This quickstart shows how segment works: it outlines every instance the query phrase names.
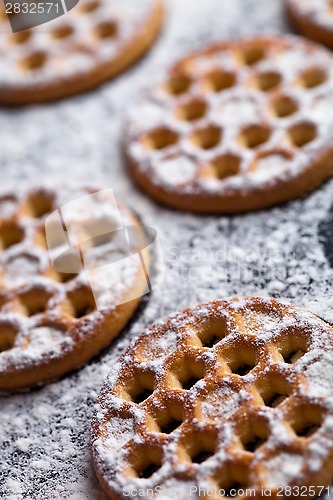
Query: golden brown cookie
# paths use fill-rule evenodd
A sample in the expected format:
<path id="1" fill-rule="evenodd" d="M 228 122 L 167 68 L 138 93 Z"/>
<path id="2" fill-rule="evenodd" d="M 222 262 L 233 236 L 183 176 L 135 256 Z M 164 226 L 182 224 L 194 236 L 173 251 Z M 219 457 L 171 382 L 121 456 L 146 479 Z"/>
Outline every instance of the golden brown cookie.
<path id="1" fill-rule="evenodd" d="M 82 365 L 104 348 L 117 336 L 132 316 L 140 301 L 140 297 L 147 292 L 147 271 L 149 267 L 149 257 L 146 249 L 146 237 L 135 216 L 124 205 L 110 206 L 103 191 L 90 196 L 94 191 L 89 189 L 57 190 L 39 188 L 20 195 L 12 193 L 0 196 L 0 392 L 16 391 L 53 380 Z M 79 234 L 81 238 L 80 255 L 84 261 L 82 266 L 76 267 L 73 241 Z M 121 228 L 136 227 L 135 235 L 131 239 L 131 250 Z M 62 222 L 59 230 L 56 217 L 45 218 L 61 206 Z M 45 220 L 51 220 L 51 224 L 47 236 L 45 232 Z M 76 205 L 75 200 L 85 197 L 84 205 Z M 55 266 L 51 266 L 50 255 L 55 257 Z M 84 236 L 83 229 L 90 233 L 90 238 Z M 135 252 L 143 249 L 140 258 Z M 110 233 L 106 233 L 105 227 L 113 229 Z"/>
<path id="2" fill-rule="evenodd" d="M 305 36 L 309 38 L 324 44 L 332 48 L 333 46 L 333 5 L 331 0 L 287 0 L 287 10 L 290 18 L 295 27 Z"/>
<path id="3" fill-rule="evenodd" d="M 333 92 L 332 56 L 326 49 L 295 37 L 261 38 L 218 44 L 184 59 L 171 69 L 163 81 L 151 88 L 131 110 L 125 139 L 126 154 L 131 175 L 138 185 L 154 199 L 172 208 L 201 213 L 234 213 L 266 208 L 301 196 L 315 189 L 333 174 L 333 144 L 332 140 Z"/>
<path id="4" fill-rule="evenodd" d="M 269 489 L 272 497 L 297 497 L 297 487 L 303 487 L 307 498 L 310 485 L 317 494 L 333 481 L 333 329 L 311 313 L 278 300 L 248 297 L 216 301 L 179 312 L 147 329 L 125 352 L 111 372 L 99 396 L 93 417 L 92 442 L 96 472 L 108 497 L 114 500 L 129 496 L 129 492 L 151 491 L 150 498 L 163 499 L 180 498 L 249 498 L 261 498 L 262 487 Z"/>
<path id="5" fill-rule="evenodd" d="M 32 29 L 13 34 L 9 33 L 9 25 L 2 3 L 0 7 L 0 103 L 10 105 L 26 104 L 53 100 L 73 95 L 91 89 L 121 73 L 147 51 L 155 39 L 161 27 L 163 16 L 162 0 L 80 0 L 79 4 L 70 12 L 54 21 Z"/>

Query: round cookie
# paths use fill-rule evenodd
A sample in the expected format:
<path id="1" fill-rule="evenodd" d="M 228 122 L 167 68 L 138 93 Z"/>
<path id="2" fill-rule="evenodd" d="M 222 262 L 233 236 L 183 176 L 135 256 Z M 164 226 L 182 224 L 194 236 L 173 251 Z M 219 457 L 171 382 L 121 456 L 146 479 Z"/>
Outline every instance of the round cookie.
<path id="1" fill-rule="evenodd" d="M 57 190 L 42 188 L 28 191 L 21 195 L 10 193 L 0 196 L 0 392 L 13 392 L 54 380 L 85 363 L 109 344 L 121 331 L 132 316 L 147 288 L 147 280 L 139 257 L 128 257 L 129 245 L 120 228 L 136 227 L 135 237 L 131 237 L 132 253 L 136 244 L 148 272 L 149 266 L 146 237 L 135 216 L 124 205 L 110 206 L 104 193 L 82 188 L 74 190 L 63 188 Z M 81 237 L 80 255 L 82 266 L 78 266 L 71 256 L 76 247 L 70 244 Z M 51 218 L 61 206 L 62 222 L 59 229 L 56 225 L 57 218 Z M 75 200 L 84 197 L 84 205 L 75 206 Z M 55 257 L 55 266 L 51 265 L 50 255 Z M 103 227 L 113 229 L 107 235 Z M 92 234 L 88 241 L 83 235 Z M 52 224 L 46 227 L 47 220 L 51 220 Z M 83 228 L 88 228 L 88 232 L 82 233 Z M 99 230 L 94 233 L 94 226 Z M 84 213 L 83 206 L 88 210 Z"/>
<path id="2" fill-rule="evenodd" d="M 292 22 L 298 31 L 302 33 L 305 36 L 333 48 L 333 5 L 331 0 L 287 0 L 287 11 Z"/>
<path id="3" fill-rule="evenodd" d="M 92 445 L 95 469 L 108 498 L 115 500 L 128 496 L 139 498 L 134 492 L 151 491 L 149 498 L 212 498 L 216 500 L 222 497 L 247 498 L 250 490 L 252 498 L 261 498 L 262 487 L 269 489 L 274 499 L 280 491 L 290 491 L 297 497 L 297 487 L 310 487 L 318 493 L 333 481 L 333 329 L 311 313 L 278 300 L 250 297 L 215 301 L 179 312 L 149 327 L 122 355 L 103 386 L 95 407 L 92 426 Z"/>
<path id="4" fill-rule="evenodd" d="M 69 13 L 47 24 L 14 34 L 9 33 L 8 22 L 3 5 L 0 6 L 0 103 L 8 105 L 17 105 L 49 101 L 77 94 L 91 89 L 116 76 L 132 64 L 149 49 L 159 32 L 163 18 L 163 9 L 162 0 L 80 0 L 79 4 Z"/>
<path id="5" fill-rule="evenodd" d="M 301 196 L 315 189 L 333 174 L 332 112 L 333 108 L 333 57 L 326 49 L 301 39 L 290 36 L 275 38 L 258 38 L 214 45 L 181 61 L 172 68 L 163 80 L 148 90 L 131 110 L 126 130 L 125 147 L 130 173 L 137 184 L 154 199 L 172 208 L 200 213 L 236 213 L 266 208 Z"/>

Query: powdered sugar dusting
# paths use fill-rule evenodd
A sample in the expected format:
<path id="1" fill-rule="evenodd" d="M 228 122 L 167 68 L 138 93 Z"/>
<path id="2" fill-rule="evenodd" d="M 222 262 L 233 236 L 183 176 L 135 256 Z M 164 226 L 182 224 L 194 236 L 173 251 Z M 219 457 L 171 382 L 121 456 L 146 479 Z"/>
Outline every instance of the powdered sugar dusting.
<path id="1" fill-rule="evenodd" d="M 291 455 L 284 453 L 280 453 L 278 457 L 274 457 L 267 461 L 265 465 L 267 470 L 268 475 L 270 479 L 266 486 L 269 488 L 277 488 L 286 482 L 297 481 L 300 475 L 302 468 L 304 464 L 304 456 L 295 454 Z"/>
<path id="2" fill-rule="evenodd" d="M 133 108 L 130 103 L 136 103 L 139 90 L 147 86 L 152 75 L 159 74 L 183 56 L 213 41 L 250 35 L 286 31 L 283 2 L 276 0 L 265 2 L 254 0 L 210 0 L 203 2 L 169 0 L 170 12 L 163 36 L 149 55 L 126 75 L 93 93 L 52 105 L 12 111 L 2 110 L 0 117 L 1 143 L 0 151 L 1 184 L 12 190 L 21 184 L 36 185 L 36 178 L 41 183 L 91 184 L 113 188 L 116 194 L 139 212 L 145 223 L 156 228 L 159 233 L 167 266 L 166 281 L 152 295 L 149 302 L 122 336 L 90 364 L 54 384 L 29 393 L 1 400 L 0 424 L 1 458 L 0 489 L 9 499 L 18 500 L 25 497 L 38 500 L 106 500 L 92 468 L 89 441 L 91 412 L 101 386 L 111 368 L 113 377 L 118 356 L 141 331 L 153 322 L 180 308 L 226 296 L 255 294 L 285 297 L 291 302 L 309 308 L 329 321 L 333 321 L 332 283 L 333 273 L 319 240 L 318 227 L 328 217 L 332 198 L 332 182 L 306 198 L 275 209 L 238 217 L 196 217 L 160 208 L 134 188 L 120 159 L 119 140 L 122 136 L 124 109 Z M 29 466 L 39 460 L 50 462 L 50 469 L 42 471 Z"/>
<path id="3" fill-rule="evenodd" d="M 60 275 L 52 268 L 47 248 L 43 242 L 45 214 L 44 218 L 33 217 L 29 211 L 29 203 L 41 196 L 45 196 L 54 201 L 47 212 L 52 212 L 61 206 L 60 201 L 64 203 L 63 215 L 70 241 L 68 245 L 94 238 L 94 220 L 100 235 L 107 231 L 111 233 L 120 228 L 134 224 L 134 220 L 126 208 L 111 204 L 103 191 L 97 194 L 91 203 L 90 190 L 66 190 L 63 186 L 59 186 L 60 198 L 54 190 L 23 191 L 17 200 L 13 220 L 22 233 L 20 240 L 4 248 L 0 256 L 0 276 L 1 292 L 4 298 L 0 306 L 0 323 L 5 332 L 10 328 L 10 335 L 15 337 L 14 341 L 0 353 L 0 371 L 3 376 L 7 373 L 36 365 L 44 364 L 47 360 L 62 356 L 64 352 L 75 349 L 75 343 L 72 339 L 72 328 L 76 320 L 75 302 L 72 315 L 67 317 L 68 323 L 62 325 L 62 315 L 67 303 L 71 304 L 71 294 L 83 287 L 93 286 L 93 281 L 89 275 L 90 268 L 97 266 L 96 272 L 102 276 L 94 292 L 100 299 L 98 306 L 111 313 L 122 300 L 130 300 L 137 297 L 130 296 L 141 267 L 140 259 L 127 258 L 128 248 L 127 243 L 116 238 L 112 243 L 88 249 L 86 264 L 88 268 L 87 274 L 81 266 L 73 276 L 68 274 L 68 283 L 61 283 Z M 103 317 L 96 307 L 78 317 L 84 317 L 77 329 L 77 338 L 91 335 L 92 329 Z M 38 295 L 48 294 L 46 302 L 35 310 L 26 305 L 20 306 L 24 286 L 26 294 L 37 295 L 31 299 L 38 302 Z M 112 265 L 112 273 L 105 273 L 105 267 L 99 267 L 110 255 L 114 258 L 119 255 L 120 260 Z M 82 200 L 76 197 L 84 194 L 83 203 L 86 209 L 78 217 L 78 206 Z M 61 245 L 61 252 L 68 250 L 68 246 Z M 87 232 L 82 233 L 82 226 Z M 6 232 L 3 239 L 6 243 Z M 6 195 L 8 200 L 12 195 Z"/>
<path id="4" fill-rule="evenodd" d="M 322 48 L 307 45 L 300 39 L 289 37 L 279 37 L 268 42 L 265 38 L 256 44 L 257 50 L 262 50 L 261 56 L 252 64 L 242 63 L 241 56 L 250 42 L 230 44 L 230 47 L 215 46 L 211 56 L 200 53 L 180 62 L 179 67 L 164 76 L 164 83 L 157 84 L 144 94 L 136 109 L 131 111 L 126 132 L 127 152 L 131 162 L 148 185 L 178 196 L 198 196 L 197 202 L 205 202 L 201 199 L 217 193 L 222 201 L 231 193 L 242 198 L 257 190 L 291 180 L 305 172 L 322 152 L 330 147 L 332 114 L 327 107 L 325 113 L 321 112 L 323 104 L 330 105 L 330 96 L 333 86 L 332 60 L 329 52 Z M 209 172 L 203 167 L 232 152 L 239 160 L 239 165 L 235 170 L 219 172 L 218 167 Z M 304 73 L 322 71 L 324 75 L 322 82 L 304 83 Z M 173 80 L 175 72 L 188 78 L 180 89 L 166 90 Z M 151 120 L 137 122 L 142 108 L 155 108 Z M 314 133 L 301 144 L 295 134 L 303 135 L 310 129 Z M 147 147 L 146 137 L 151 137 L 153 146 Z M 158 106 L 160 111 L 158 124 Z"/>
<path id="5" fill-rule="evenodd" d="M 138 3 L 136 0 L 127 0 L 126 5 L 120 0 L 105 1 L 99 0 L 96 4 L 96 9 L 90 12 L 84 12 L 84 8 L 88 6 L 89 1 L 81 0 L 81 4 L 66 15 L 66 19 L 62 17 L 33 29 L 26 43 L 15 43 L 15 38 L 11 37 L 6 22 L 1 22 L 0 45 L 0 88 L 4 92 L 13 86 L 16 90 L 23 89 L 53 87 L 55 81 L 60 85 L 65 85 L 74 80 L 85 77 L 99 68 L 105 63 L 112 64 L 118 56 L 137 35 L 143 24 L 150 17 L 155 0 L 143 0 Z M 42 54 L 45 58 L 41 64 L 30 67 L 29 60 L 36 54 Z M 58 31 L 69 27 L 70 31 L 68 36 L 61 37 L 56 35 Z M 103 26 L 105 34 L 98 35 Z"/>
<path id="6" fill-rule="evenodd" d="M 212 393 L 208 399 L 202 402 L 201 406 L 201 410 L 204 418 L 208 421 L 213 420 L 223 420 L 228 418 L 239 408 L 241 401 L 240 395 L 231 391 L 225 390 L 220 391 L 216 390 L 218 391 Z"/>
<path id="7" fill-rule="evenodd" d="M 314 22 L 327 29 L 333 29 L 333 14 L 332 5 L 330 0 L 289 0 L 292 7 L 303 17 L 308 17 Z"/>
<path id="8" fill-rule="evenodd" d="M 315 397 L 328 398 L 332 397 L 331 393 L 331 389 L 333 384 L 333 373 L 332 369 L 333 357 L 333 352 L 323 352 L 319 354 L 319 359 L 315 360 L 310 366 L 305 367 L 304 374 L 308 383 L 307 389 L 305 392 L 311 397 Z"/>
<path id="9" fill-rule="evenodd" d="M 169 182 L 175 185 L 177 185 L 188 182 L 192 180 L 195 174 L 196 170 L 196 166 L 194 162 L 186 158 L 180 157 L 173 157 L 175 158 L 166 159 L 163 161 L 157 162 L 155 170 L 158 176 L 162 179 L 164 183 L 168 184 Z"/>
<path id="10" fill-rule="evenodd" d="M 114 417 L 112 419 L 112 424 L 108 423 L 105 431 L 109 437 L 104 443 L 107 449 L 110 454 L 114 453 L 123 447 L 128 441 L 134 437 L 135 426 L 133 420 L 128 419 L 126 420 Z M 110 426 L 112 426 L 112 430 L 114 430 L 111 435 L 109 431 Z"/>
<path id="11" fill-rule="evenodd" d="M 258 449 L 252 450 L 254 462 L 259 464 L 258 476 L 254 473 L 249 486 L 257 488 L 259 484 L 268 488 L 285 487 L 297 480 L 301 485 L 307 481 L 306 468 L 327 467 L 333 445 L 333 433 L 329 432 L 331 406 L 333 399 L 332 383 L 325 375 L 333 369 L 333 329 L 308 312 L 274 300 L 247 298 L 235 298 L 230 300 L 207 303 L 173 315 L 164 322 L 159 322 L 141 335 L 120 358 L 121 369 L 103 386 L 93 418 L 93 441 L 95 462 L 100 473 L 107 480 L 111 494 L 118 494 L 141 484 L 151 488 L 165 483 L 168 473 L 177 483 L 177 471 L 189 471 L 200 488 L 205 487 L 203 478 L 213 481 L 217 472 L 219 479 L 228 472 L 224 465 L 231 443 L 241 441 L 247 452 L 247 433 L 262 437 L 258 427 L 258 419 L 262 419 L 261 427 L 270 429 Z M 136 432 L 114 459 L 113 449 L 100 445 L 116 439 L 119 432 L 119 419 L 111 420 L 105 433 L 100 414 L 120 412 L 125 404 L 142 423 L 150 422 Z M 304 441 L 301 449 L 295 435 L 298 428 L 293 427 L 293 414 L 300 415 L 315 403 L 319 406 L 322 417 L 318 430 L 308 442 Z M 179 344 L 171 351 L 166 349 L 157 367 L 154 360 L 141 359 L 141 343 L 148 340 L 154 349 L 156 334 L 177 330 Z M 189 450 L 200 443 L 199 433 L 204 432 L 201 440 L 206 441 L 213 427 L 218 433 L 212 455 L 197 467 L 180 457 L 183 449 Z M 182 419 L 175 428 L 167 432 L 161 423 L 167 410 L 165 397 L 170 395 L 176 390 L 183 409 Z M 162 453 L 156 472 L 144 480 L 140 477 L 141 465 L 145 461 L 151 445 L 151 432 L 162 441 L 154 446 Z M 225 330 L 213 345 L 206 344 L 203 334 L 211 331 L 213 324 L 215 333 Z M 147 395 L 143 392 L 147 385 L 147 373 L 154 373 L 154 382 Z M 287 396 L 277 403 L 269 403 L 272 396 Z M 200 376 L 192 366 L 204 363 Z M 282 388 L 275 387 L 274 378 L 278 374 Z M 302 407 L 297 399 L 305 396 L 307 405 Z M 127 419 L 123 415 L 125 436 Z M 144 394 L 140 400 L 135 399 L 137 394 Z M 176 450 L 180 455 L 174 464 Z M 161 421 L 155 416 L 162 413 Z M 193 383 L 186 385 L 193 378 Z"/>
<path id="12" fill-rule="evenodd" d="M 277 154 L 273 154 L 266 157 L 261 158 L 257 161 L 255 171 L 249 175 L 258 182 L 272 179 L 272 178 L 281 176 L 288 171 L 290 159 L 289 159 L 282 155 Z"/>

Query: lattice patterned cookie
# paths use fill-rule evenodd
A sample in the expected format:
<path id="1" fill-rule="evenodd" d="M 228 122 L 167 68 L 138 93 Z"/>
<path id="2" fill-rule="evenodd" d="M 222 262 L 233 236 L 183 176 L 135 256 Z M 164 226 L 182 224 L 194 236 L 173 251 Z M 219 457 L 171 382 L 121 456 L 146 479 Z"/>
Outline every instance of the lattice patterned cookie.
<path id="1" fill-rule="evenodd" d="M 152 44 L 160 29 L 163 16 L 162 0 L 81 0 L 73 10 L 62 17 L 47 24 L 15 34 L 9 34 L 9 23 L 1 1 L 0 8 L 0 102 L 7 104 L 22 104 L 52 100 L 75 94 L 92 88 L 119 74 L 141 56 Z"/>
<path id="2" fill-rule="evenodd" d="M 129 243 L 121 238 L 121 227 L 136 226 L 136 241 L 131 244 L 142 248 L 146 246 L 146 238 L 141 227 L 132 213 L 122 205 L 109 206 L 102 191 L 88 197 L 94 190 L 87 189 L 71 190 L 62 188 L 59 192 L 48 189 L 36 189 L 19 196 L 13 193 L 0 196 L 0 391 L 6 392 L 26 388 L 52 380 L 83 364 L 105 347 L 116 337 L 131 317 L 147 287 L 146 272 L 149 268 L 149 255 L 144 250 L 145 272 L 139 256 L 131 253 Z M 86 244 L 84 261 L 85 268 L 69 267 L 74 272 L 58 272 L 51 264 L 47 245 L 63 262 L 68 248 L 58 235 L 63 234 L 70 238 L 81 230 L 88 216 L 91 228 L 95 224 L 101 236 L 92 237 Z M 66 232 L 55 231 L 48 235 L 46 244 L 45 223 L 47 215 L 58 207 L 62 207 L 63 224 Z M 90 279 L 96 268 L 102 270 L 102 278 L 96 283 Z M 85 211 L 80 207 L 69 203 L 84 196 Z M 103 235 L 101 229 L 104 225 L 115 230 Z M 100 307 L 96 308 L 96 297 Z"/>
<path id="3" fill-rule="evenodd" d="M 329 46 L 333 48 L 333 5 L 332 0 L 287 0 L 287 8 L 291 19 L 296 28 L 305 36 Z"/>
<path id="4" fill-rule="evenodd" d="M 277 300 L 250 297 L 216 301 L 177 313 L 147 329 L 123 354 L 104 385 L 95 408 L 92 429 L 92 440 L 95 468 L 105 491 L 111 499 L 121 499 L 129 493 L 148 492 L 147 497 L 156 499 L 187 498 L 199 498 L 219 498 L 231 496 L 245 498 L 242 490 L 254 490 L 259 499 L 262 486 L 270 489 L 273 498 L 280 487 L 292 487 L 303 486 L 329 485 L 333 479 L 333 329 L 312 314 Z"/>
<path id="5" fill-rule="evenodd" d="M 242 212 L 271 206 L 300 196 L 317 187 L 333 174 L 333 146 L 331 129 L 333 105 L 333 57 L 323 48 L 294 37 L 274 38 L 262 38 L 218 44 L 183 60 L 170 70 L 165 80 L 148 91 L 131 111 L 126 136 L 126 150 L 131 174 L 140 187 L 156 200 L 174 208 L 197 212 Z"/>

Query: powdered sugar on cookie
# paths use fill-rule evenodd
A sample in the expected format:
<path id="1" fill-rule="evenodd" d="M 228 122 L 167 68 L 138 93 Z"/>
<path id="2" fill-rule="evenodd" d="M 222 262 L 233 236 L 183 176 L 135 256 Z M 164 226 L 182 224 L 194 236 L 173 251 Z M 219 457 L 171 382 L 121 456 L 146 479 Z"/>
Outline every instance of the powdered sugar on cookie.
<path id="1" fill-rule="evenodd" d="M 144 94 L 140 102 L 131 110 L 128 125 L 126 143 L 130 167 L 136 180 L 160 201 L 173 205 L 172 194 L 177 199 L 173 202 L 178 209 L 182 206 L 181 196 L 184 200 L 184 207 L 196 211 L 238 211 L 227 206 L 229 199 L 235 208 L 237 195 L 239 204 L 256 193 L 260 201 L 259 191 L 289 188 L 288 181 L 307 174 L 320 156 L 330 150 L 332 114 L 328 107 L 333 87 L 332 57 L 325 49 L 291 37 L 276 37 L 216 45 L 183 60 L 170 70 L 163 81 Z M 213 201 L 204 210 L 195 207 L 201 203 L 205 208 L 210 196 Z"/>
<path id="2" fill-rule="evenodd" d="M 325 375 L 333 369 L 333 329 L 310 313 L 278 301 L 258 298 L 235 299 L 205 304 L 176 314 L 143 333 L 127 350 L 120 359 L 120 370 L 108 379 L 101 392 L 93 419 L 93 446 L 96 467 L 99 477 L 106 481 L 109 495 L 120 495 L 122 491 L 138 488 L 163 488 L 171 479 L 176 484 L 191 476 L 199 487 L 229 488 L 233 471 L 240 466 L 244 468 L 244 487 L 259 489 L 263 486 L 273 489 L 290 486 L 295 482 L 304 485 L 322 485 L 311 472 L 322 470 L 325 483 L 332 469 L 333 428 L 331 424 L 332 385 Z M 158 365 L 142 357 L 141 342 L 149 342 L 154 349 L 155 339 L 163 332 L 176 331 L 179 345 L 173 351 L 167 350 Z M 119 433 L 123 420 L 126 443 L 117 453 L 110 445 Z M 127 413 L 132 414 L 137 422 L 135 433 L 130 437 L 127 432 Z"/>

